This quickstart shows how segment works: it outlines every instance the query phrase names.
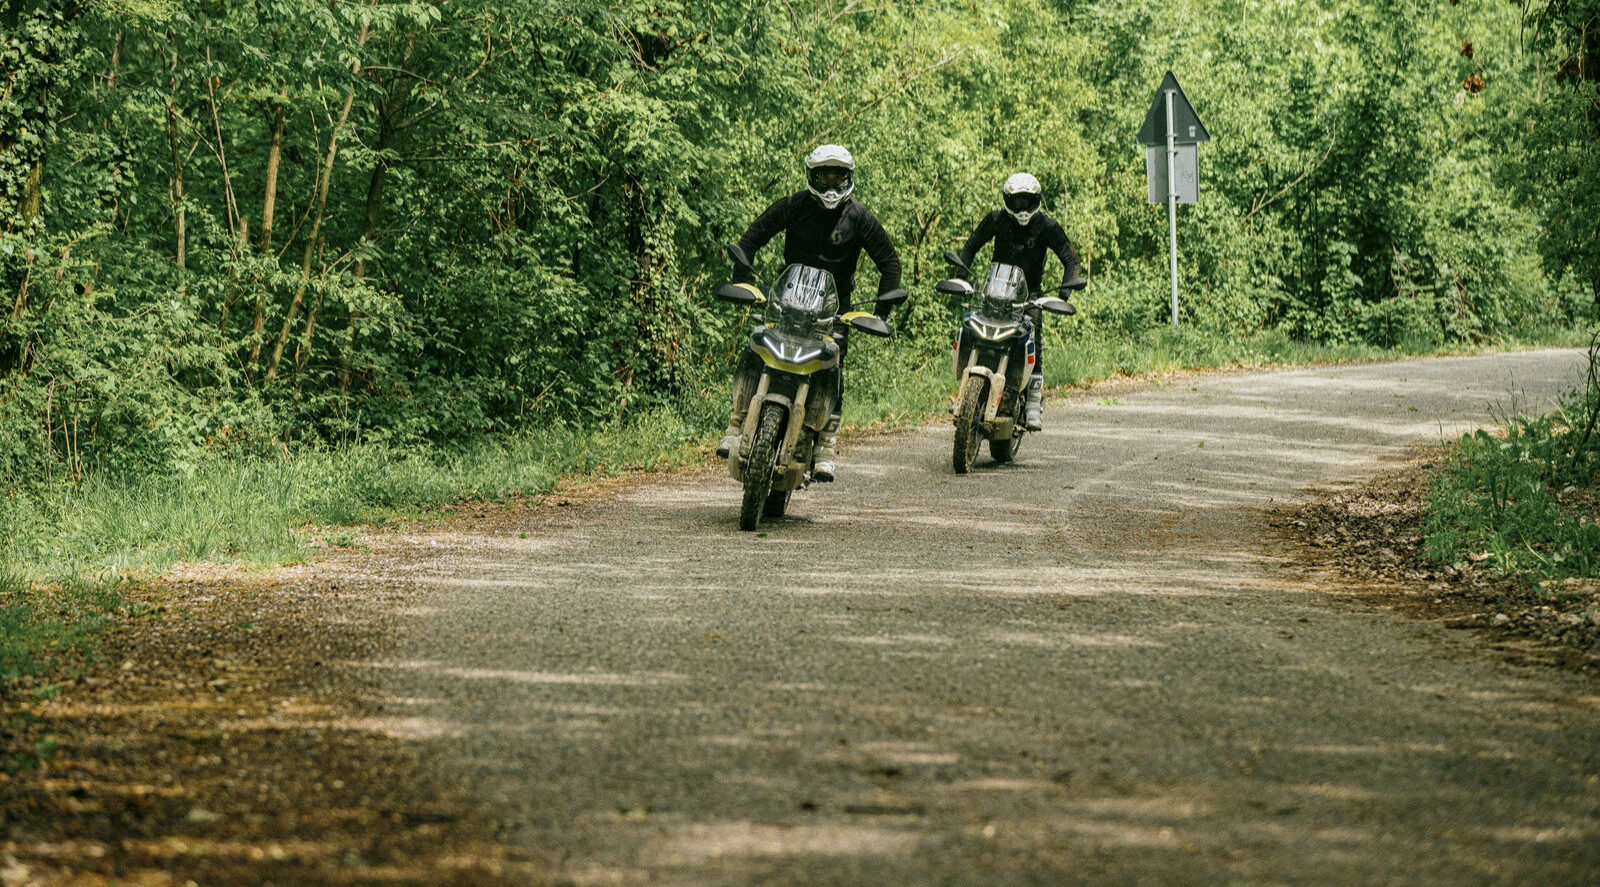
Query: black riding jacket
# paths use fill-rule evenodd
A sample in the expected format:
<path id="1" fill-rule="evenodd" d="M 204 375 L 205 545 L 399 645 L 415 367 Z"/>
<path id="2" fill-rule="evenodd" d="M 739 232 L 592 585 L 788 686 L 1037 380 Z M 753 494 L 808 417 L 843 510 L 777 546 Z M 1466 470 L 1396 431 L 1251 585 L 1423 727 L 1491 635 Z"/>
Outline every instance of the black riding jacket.
<path id="1" fill-rule="evenodd" d="M 737 243 L 753 259 L 756 252 L 780 232 L 785 233 L 784 264 L 801 263 L 826 270 L 834 277 L 843 305 L 849 305 L 858 261 L 863 249 L 871 257 L 879 272 L 878 295 L 900 287 L 901 264 L 891 239 L 875 215 L 858 200 L 847 199 L 831 210 L 824 208 L 806 189 L 775 201 L 751 224 Z M 736 269 L 735 282 L 751 282 L 749 273 Z"/>
<path id="2" fill-rule="evenodd" d="M 1080 258 L 1060 224 L 1052 217 L 1040 210 L 1027 225 L 1020 225 L 1006 210 L 996 210 L 983 217 L 959 254 L 969 268 L 979 250 L 990 240 L 994 241 L 992 262 L 1015 265 L 1022 269 L 1031 293 L 1040 295 L 1046 250 L 1053 251 L 1061 261 L 1064 271 L 1063 282 L 1079 276 Z"/>

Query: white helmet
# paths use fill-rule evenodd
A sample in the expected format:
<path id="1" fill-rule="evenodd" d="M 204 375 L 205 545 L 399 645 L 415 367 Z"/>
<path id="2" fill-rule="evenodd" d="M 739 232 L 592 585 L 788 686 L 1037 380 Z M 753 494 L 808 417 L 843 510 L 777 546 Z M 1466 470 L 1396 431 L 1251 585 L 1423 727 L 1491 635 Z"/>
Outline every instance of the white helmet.
<path id="1" fill-rule="evenodd" d="M 853 158 L 848 150 L 838 145 L 823 145 L 814 149 L 805 160 L 807 189 L 827 209 L 834 209 L 852 193 L 855 165 Z"/>
<path id="2" fill-rule="evenodd" d="M 1017 173 L 1008 178 L 1002 188 L 1005 209 L 1020 225 L 1027 225 L 1042 206 L 1042 189 L 1039 182 L 1033 175 L 1025 173 Z"/>

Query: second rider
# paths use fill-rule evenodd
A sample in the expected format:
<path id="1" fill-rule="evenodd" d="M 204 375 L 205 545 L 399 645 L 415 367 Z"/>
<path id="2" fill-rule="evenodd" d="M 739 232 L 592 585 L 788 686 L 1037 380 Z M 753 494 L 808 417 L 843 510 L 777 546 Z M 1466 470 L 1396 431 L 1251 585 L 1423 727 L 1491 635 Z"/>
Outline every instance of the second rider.
<path id="1" fill-rule="evenodd" d="M 991 262 L 1010 264 L 1021 268 L 1033 299 L 1042 294 L 1042 277 L 1047 250 L 1054 252 L 1063 266 L 1063 283 L 1076 279 L 1080 269 L 1079 256 L 1060 224 L 1043 210 L 1041 185 L 1032 174 L 1017 173 L 1006 180 L 1002 188 L 1003 208 L 987 214 L 979 223 L 959 253 L 963 264 L 969 268 L 980 249 L 991 240 L 995 241 Z M 1042 431 L 1042 400 L 1044 379 L 1042 362 L 1043 346 L 1042 311 L 1037 307 L 1030 307 L 1026 313 L 1036 333 L 1034 372 L 1027 384 L 1024 422 L 1027 431 Z"/>

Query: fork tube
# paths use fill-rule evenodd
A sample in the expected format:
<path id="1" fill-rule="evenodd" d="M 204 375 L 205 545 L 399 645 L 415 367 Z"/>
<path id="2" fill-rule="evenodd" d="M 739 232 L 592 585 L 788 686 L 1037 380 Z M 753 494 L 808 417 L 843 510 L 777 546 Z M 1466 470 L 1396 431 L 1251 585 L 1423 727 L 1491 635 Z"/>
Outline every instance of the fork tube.
<path id="1" fill-rule="evenodd" d="M 791 412 L 778 464 L 785 467 L 791 459 L 794 446 L 803 428 L 806 415 L 807 401 L 811 381 L 808 377 L 800 385 L 791 404 Z"/>
<path id="2" fill-rule="evenodd" d="M 1000 402 L 1003 396 L 1007 381 L 1007 372 L 1009 361 L 1009 352 L 1001 355 L 996 374 L 995 384 L 991 384 L 990 398 L 986 408 L 985 423 L 992 423 L 997 416 Z"/>
<path id="3" fill-rule="evenodd" d="M 758 387 L 750 402 L 746 407 L 746 416 L 742 427 L 743 449 L 748 449 L 759 420 L 759 409 L 753 409 L 753 405 L 764 402 L 766 394 L 769 392 L 771 383 L 771 369 L 763 369 L 758 383 Z"/>

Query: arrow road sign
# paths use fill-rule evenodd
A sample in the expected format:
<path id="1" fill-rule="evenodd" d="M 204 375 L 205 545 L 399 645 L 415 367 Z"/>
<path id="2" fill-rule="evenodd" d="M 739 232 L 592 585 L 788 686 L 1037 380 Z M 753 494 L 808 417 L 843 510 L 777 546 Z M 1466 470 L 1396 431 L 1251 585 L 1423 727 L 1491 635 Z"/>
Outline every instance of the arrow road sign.
<path id="1" fill-rule="evenodd" d="M 1168 207 L 1169 237 L 1169 264 L 1171 280 L 1171 322 L 1175 328 L 1178 324 L 1178 275 L 1176 207 L 1178 203 L 1192 203 L 1198 200 L 1198 143 L 1211 139 L 1170 69 L 1164 76 L 1138 136 L 1139 141 L 1146 147 L 1148 195 L 1151 203 L 1166 202 Z"/>

